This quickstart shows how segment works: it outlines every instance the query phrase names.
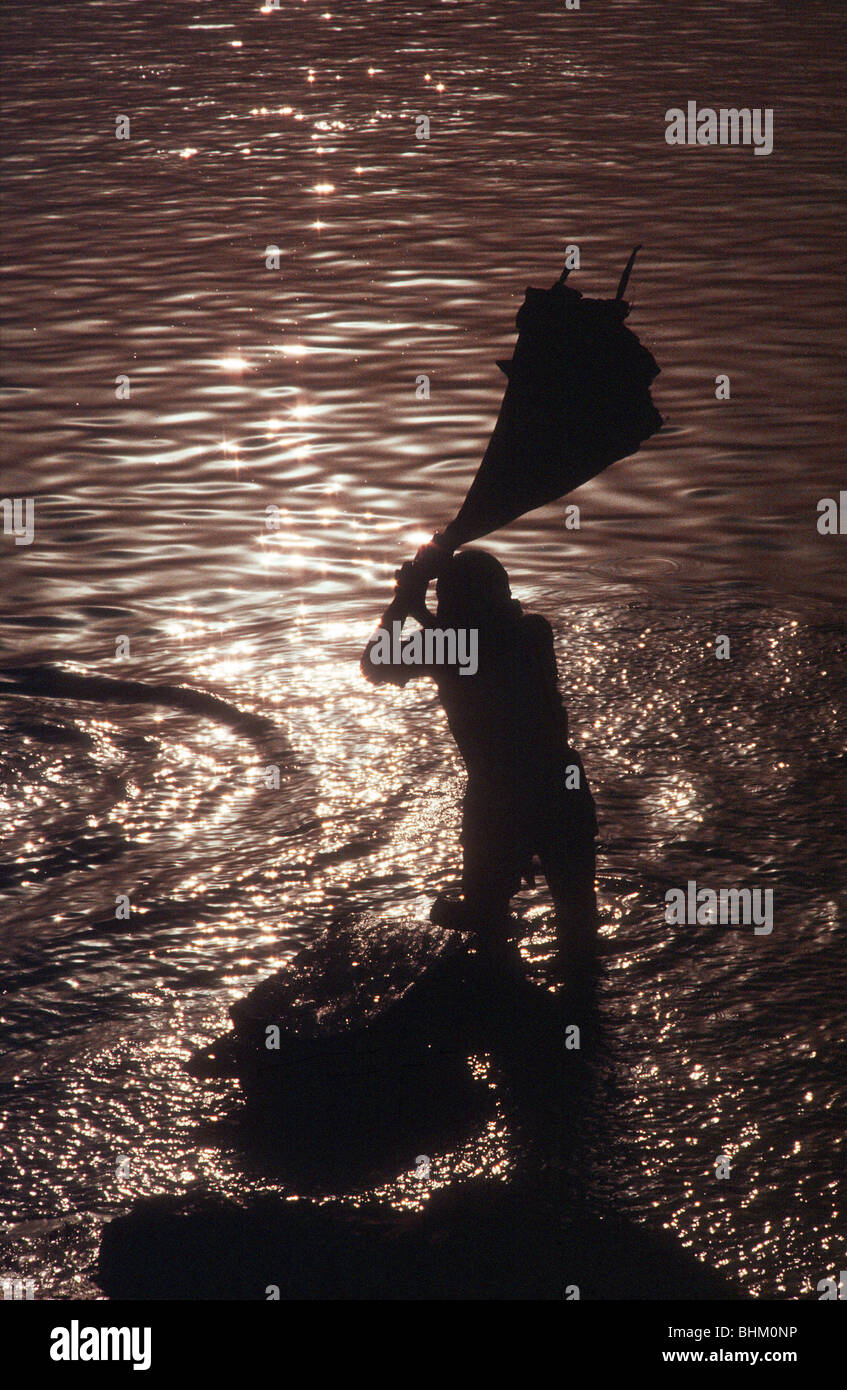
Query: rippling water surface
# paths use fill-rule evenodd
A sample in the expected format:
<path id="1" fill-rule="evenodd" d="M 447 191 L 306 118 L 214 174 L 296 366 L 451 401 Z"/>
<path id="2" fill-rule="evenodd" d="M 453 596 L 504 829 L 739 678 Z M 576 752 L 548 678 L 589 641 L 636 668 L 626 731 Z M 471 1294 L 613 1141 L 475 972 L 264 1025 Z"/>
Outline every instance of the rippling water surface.
<path id="1" fill-rule="evenodd" d="M 394 566 L 455 512 L 494 423 L 515 313 L 528 283 L 551 284 L 569 242 L 581 246 L 580 288 L 611 293 L 630 246 L 642 240 L 631 322 L 663 366 L 653 394 L 668 423 L 660 438 L 580 491 L 581 530 L 565 530 L 561 506 L 532 515 L 491 540 L 521 599 L 554 623 L 563 687 L 601 813 L 600 887 L 606 964 L 599 994 L 615 1088 L 602 1103 L 603 1146 L 587 1141 L 580 1161 L 588 1187 L 679 1238 L 754 1294 L 802 1296 L 836 1268 L 842 1218 L 845 787 L 845 538 L 817 534 L 817 501 L 843 487 L 844 28 L 839 12 L 818 4 L 631 4 L 334 3 L 147 5 L 125 2 L 7 7 L 3 495 L 35 498 L 33 545 L 2 544 L 2 665 L 48 662 L 135 681 L 191 684 L 274 721 L 272 731 L 249 733 L 181 709 L 2 695 L 2 1026 L 4 1270 L 35 1277 L 42 1297 L 97 1296 L 87 1272 L 102 1222 L 141 1193 L 180 1191 L 194 1181 L 239 1193 L 273 1183 L 204 1139 L 200 1122 L 228 1097 L 204 1094 L 179 1071 L 187 1046 L 215 1036 L 231 1003 L 351 904 L 393 917 L 422 912 L 455 875 L 461 769 L 430 686 L 375 693 L 358 676 L 357 654 L 388 592 Z M 664 890 L 688 882 L 774 889 L 773 935 L 664 927 Z M 663 112 L 687 102 L 774 107 L 775 150 L 667 148 Z M 464 1153 L 434 1156 L 437 1179 L 503 1164 L 510 1137 L 495 1125 Z M 536 958 L 550 935 L 542 892 L 522 899 Z M 389 1198 L 417 1201 L 415 1185 L 399 1174 Z M 715 400 L 717 374 L 731 376 L 731 401 Z M 732 1157 L 731 1179 L 713 1178 L 718 1153 Z M 715 660 L 715 635 L 730 636 L 731 660 Z M 114 916 L 121 894 L 133 904 L 130 923 Z"/>

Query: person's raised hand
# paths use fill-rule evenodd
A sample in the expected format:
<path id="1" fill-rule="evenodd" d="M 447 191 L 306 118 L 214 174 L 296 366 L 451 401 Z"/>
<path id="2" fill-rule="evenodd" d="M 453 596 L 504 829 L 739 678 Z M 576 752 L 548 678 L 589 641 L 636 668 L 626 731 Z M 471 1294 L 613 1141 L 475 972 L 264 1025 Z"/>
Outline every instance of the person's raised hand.
<path id="1" fill-rule="evenodd" d="M 434 540 L 421 547 L 416 554 L 413 562 L 415 566 L 425 573 L 428 581 L 439 576 L 452 557 L 451 551 Z"/>
<path id="2" fill-rule="evenodd" d="M 395 595 L 396 599 L 406 603 L 408 607 L 424 602 L 429 581 L 429 577 L 424 569 L 418 566 L 414 560 L 403 564 L 395 573 L 396 588 Z"/>

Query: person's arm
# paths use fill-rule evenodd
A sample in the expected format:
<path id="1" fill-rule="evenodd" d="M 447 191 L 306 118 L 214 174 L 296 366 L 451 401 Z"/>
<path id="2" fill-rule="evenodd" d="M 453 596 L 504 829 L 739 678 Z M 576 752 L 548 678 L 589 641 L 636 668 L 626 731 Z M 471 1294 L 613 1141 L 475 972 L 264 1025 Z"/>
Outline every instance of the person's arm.
<path id="1" fill-rule="evenodd" d="M 407 617 L 411 616 L 424 626 L 433 626 L 434 620 L 426 607 L 426 592 L 429 581 L 427 570 L 408 561 L 396 573 L 396 588 L 394 597 L 382 616 L 378 626 L 369 639 L 360 662 L 361 673 L 372 684 L 388 683 L 403 686 L 411 679 L 429 674 L 425 667 L 418 665 L 405 665 L 395 659 L 399 654 L 400 642 L 395 641 L 395 625 L 399 624 L 400 633 Z"/>
<path id="2" fill-rule="evenodd" d="M 414 618 L 424 629 L 437 627 L 437 618 L 426 608 L 426 596 L 429 582 L 443 573 L 445 566 L 450 563 L 453 552 L 436 538 L 419 549 L 412 562 L 403 566 L 396 574 L 398 586 L 402 583 L 408 583 L 408 615 Z"/>

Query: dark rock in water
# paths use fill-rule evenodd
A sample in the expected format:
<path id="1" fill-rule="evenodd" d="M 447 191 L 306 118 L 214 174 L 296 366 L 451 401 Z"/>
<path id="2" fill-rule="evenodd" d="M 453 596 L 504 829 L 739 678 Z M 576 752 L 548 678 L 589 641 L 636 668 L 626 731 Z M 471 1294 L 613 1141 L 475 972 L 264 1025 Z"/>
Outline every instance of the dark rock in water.
<path id="1" fill-rule="evenodd" d="M 231 1007 L 234 1031 L 194 1054 L 186 1065 L 189 1073 L 200 1078 L 236 1074 L 245 1081 L 272 1068 L 278 1073 L 317 1054 L 327 1062 L 335 1054 L 342 1068 L 347 1057 L 353 1062 L 357 1047 L 379 1053 L 380 1025 L 402 1000 L 405 1008 L 390 1019 L 389 1033 L 404 1025 L 411 1043 L 425 1047 L 431 1040 L 424 994 L 438 992 L 445 980 L 460 988 L 464 977 L 473 973 L 475 958 L 459 935 L 415 922 L 387 925 L 367 912 L 343 925 L 337 924 L 297 954 L 284 969 L 255 987 L 248 996 Z M 277 1027 L 279 1037 L 268 1032 Z"/>
<path id="2" fill-rule="evenodd" d="M 277 1157 L 288 1171 L 319 1182 L 357 1179 L 412 1166 L 417 1152 L 465 1137 L 493 1108 L 491 1089 L 473 1078 L 468 1057 L 493 1018 L 494 976 L 460 935 L 418 923 L 384 924 L 368 913 L 343 926 L 336 926 L 303 950 L 284 968 L 232 1007 L 233 1031 L 192 1056 L 185 1067 L 195 1077 L 238 1076 L 247 1106 L 245 1122 L 273 1141 Z"/>
<path id="3" fill-rule="evenodd" d="M 557 1219 L 555 1194 L 532 1187 L 510 1187 L 498 1182 L 478 1181 L 436 1193 L 422 1210 L 404 1215 L 373 1203 L 357 1208 L 265 1197 L 242 1206 L 212 1196 L 146 1199 L 104 1229 L 97 1282 L 112 1299 L 264 1300 L 279 1293 L 280 1299 L 564 1299 L 569 1286 L 577 1286 L 581 1299 L 724 1299 L 741 1297 L 737 1290 L 700 1263 L 668 1236 L 652 1233 L 618 1215 Z"/>

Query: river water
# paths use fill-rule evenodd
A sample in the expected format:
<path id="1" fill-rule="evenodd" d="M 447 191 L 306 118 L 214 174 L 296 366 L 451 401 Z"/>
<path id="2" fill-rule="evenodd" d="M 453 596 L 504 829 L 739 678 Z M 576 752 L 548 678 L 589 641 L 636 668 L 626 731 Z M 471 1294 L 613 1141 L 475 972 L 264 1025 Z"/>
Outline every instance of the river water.
<path id="1" fill-rule="evenodd" d="M 389 593 L 394 566 L 455 513 L 496 418 L 515 314 L 528 284 L 552 284 L 569 243 L 580 247 L 579 289 L 610 294 L 632 245 L 645 243 L 631 283 L 632 325 L 663 367 L 653 395 L 667 422 L 661 436 L 580 491 L 580 530 L 565 529 L 563 505 L 545 508 L 490 539 L 522 602 L 552 621 L 572 727 L 599 804 L 603 973 L 599 998 L 616 1078 L 601 1150 L 583 1156 L 597 1195 L 678 1239 L 755 1296 L 810 1296 L 842 1257 L 844 1062 L 845 537 L 817 532 L 817 502 L 844 487 L 843 223 L 845 180 L 845 32 L 839 11 L 817 3 L 532 3 L 335 3 L 95 3 L 6 6 L 3 497 L 34 498 L 33 544 L 2 538 L 2 666 L 54 662 L 95 675 L 196 686 L 275 723 L 262 737 L 174 708 L 2 695 L 2 729 L 2 1219 L 1 1272 L 35 1279 L 37 1297 L 99 1296 L 89 1274 L 102 1223 L 141 1195 L 203 1185 L 237 1195 L 280 1185 L 202 1139 L 201 1121 L 227 1102 L 227 1085 L 205 1094 L 179 1067 L 189 1048 L 220 1032 L 228 1006 L 345 908 L 419 916 L 455 875 L 461 768 L 430 686 L 375 692 L 360 679 L 357 654 Z M 774 890 L 773 933 L 667 927 L 664 891 L 688 883 Z M 687 103 L 774 108 L 774 150 L 667 147 L 664 111 Z M 460 1154 L 433 1155 L 434 1181 L 503 1168 L 509 1137 L 497 1129 Z M 550 933 L 542 891 L 521 899 L 537 957 Z M 399 1173 L 384 1198 L 412 1205 L 421 1194 Z M 717 375 L 730 376 L 731 399 L 716 400 Z M 714 1177 L 720 1153 L 732 1160 L 729 1180 Z M 729 660 L 715 658 L 716 636 L 730 638 Z"/>

